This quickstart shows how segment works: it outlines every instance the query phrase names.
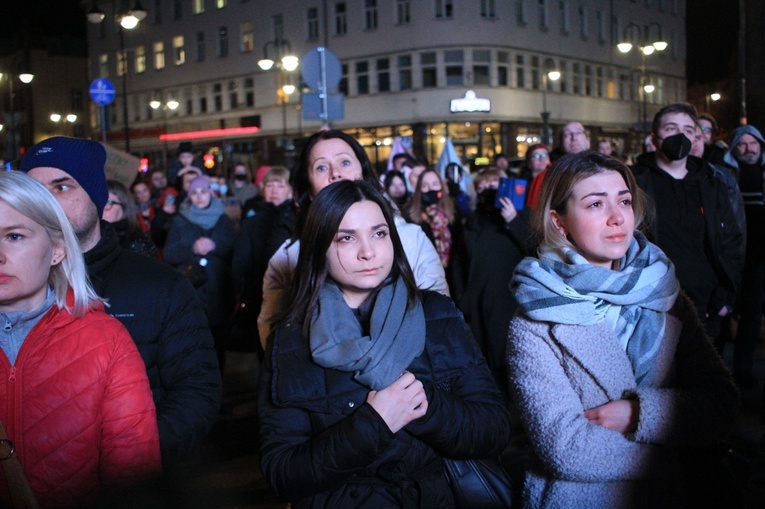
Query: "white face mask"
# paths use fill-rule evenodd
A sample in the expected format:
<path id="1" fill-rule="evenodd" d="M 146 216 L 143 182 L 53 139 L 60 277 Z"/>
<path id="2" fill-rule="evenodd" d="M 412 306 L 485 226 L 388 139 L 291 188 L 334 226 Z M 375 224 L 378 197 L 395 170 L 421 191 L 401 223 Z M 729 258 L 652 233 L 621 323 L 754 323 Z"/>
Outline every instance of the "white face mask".
<path id="1" fill-rule="evenodd" d="M 228 189 L 228 185 L 226 184 L 221 184 L 219 187 L 219 192 L 222 196 L 227 194 Z"/>

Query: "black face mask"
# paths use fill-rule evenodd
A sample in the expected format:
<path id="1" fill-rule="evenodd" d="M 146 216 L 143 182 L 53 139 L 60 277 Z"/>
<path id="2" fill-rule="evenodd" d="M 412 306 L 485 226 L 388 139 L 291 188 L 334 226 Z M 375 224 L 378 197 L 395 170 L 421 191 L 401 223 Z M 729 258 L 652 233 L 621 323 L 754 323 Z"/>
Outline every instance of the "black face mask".
<path id="1" fill-rule="evenodd" d="M 692 147 L 692 142 L 684 133 L 679 133 L 662 139 L 660 150 L 670 161 L 675 161 L 680 160 L 688 156 Z"/>
<path id="2" fill-rule="evenodd" d="M 421 207 L 424 209 L 431 205 L 438 203 L 442 195 L 442 191 L 430 191 L 421 194 Z"/>
<path id="3" fill-rule="evenodd" d="M 237 181 L 246 181 L 247 177 L 247 175 L 235 174 L 233 178 Z"/>
<path id="4" fill-rule="evenodd" d="M 477 198 L 476 206 L 482 210 L 486 211 L 495 210 L 495 203 L 497 194 L 497 190 L 492 188 L 488 188 L 478 193 Z"/>

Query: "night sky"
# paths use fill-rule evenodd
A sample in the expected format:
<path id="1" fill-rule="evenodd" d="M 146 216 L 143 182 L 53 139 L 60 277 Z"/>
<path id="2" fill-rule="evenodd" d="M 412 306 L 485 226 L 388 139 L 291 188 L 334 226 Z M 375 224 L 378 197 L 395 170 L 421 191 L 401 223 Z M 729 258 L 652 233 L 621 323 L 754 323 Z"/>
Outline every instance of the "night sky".
<path id="1" fill-rule="evenodd" d="M 735 64 L 735 56 L 737 40 L 737 0 L 686 0 L 687 18 L 688 49 L 687 58 L 687 75 L 689 85 L 710 82 L 725 78 L 729 73 L 730 66 Z M 85 8 L 81 7 L 81 0 L 4 0 L 0 20 L 0 40 L 12 38 L 12 34 L 26 31 L 32 37 L 42 37 L 56 33 L 84 37 L 86 26 L 84 13 L 90 6 L 88 0 L 84 0 Z"/>

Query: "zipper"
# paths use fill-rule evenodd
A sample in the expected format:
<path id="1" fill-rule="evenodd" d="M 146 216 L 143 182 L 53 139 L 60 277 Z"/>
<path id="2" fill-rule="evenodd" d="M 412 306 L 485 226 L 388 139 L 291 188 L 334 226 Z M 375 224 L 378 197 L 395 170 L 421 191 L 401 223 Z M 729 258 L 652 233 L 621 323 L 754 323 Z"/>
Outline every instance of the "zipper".
<path id="1" fill-rule="evenodd" d="M 14 365 L 15 366 L 11 366 L 9 377 L 9 382 L 11 383 L 15 383 L 16 381 L 16 366 Z"/>

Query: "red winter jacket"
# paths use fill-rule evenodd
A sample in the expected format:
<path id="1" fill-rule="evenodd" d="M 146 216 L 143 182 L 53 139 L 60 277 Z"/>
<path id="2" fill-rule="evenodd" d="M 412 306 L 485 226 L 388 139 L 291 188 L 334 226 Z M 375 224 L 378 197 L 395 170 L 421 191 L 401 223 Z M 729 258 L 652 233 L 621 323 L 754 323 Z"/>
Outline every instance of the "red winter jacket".
<path id="1" fill-rule="evenodd" d="M 109 488 L 128 485 L 159 473 L 161 464 L 155 409 L 144 365 L 136 347 L 125 328 L 115 319 L 100 311 L 91 311 L 79 319 L 54 305 L 29 333 L 23 343 L 14 366 L 0 353 L 0 416 L 32 489 L 43 507 L 69 507 L 93 498 Z M 7 481 L 0 468 L 0 503 L 9 501 Z"/>

